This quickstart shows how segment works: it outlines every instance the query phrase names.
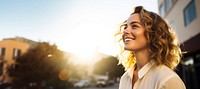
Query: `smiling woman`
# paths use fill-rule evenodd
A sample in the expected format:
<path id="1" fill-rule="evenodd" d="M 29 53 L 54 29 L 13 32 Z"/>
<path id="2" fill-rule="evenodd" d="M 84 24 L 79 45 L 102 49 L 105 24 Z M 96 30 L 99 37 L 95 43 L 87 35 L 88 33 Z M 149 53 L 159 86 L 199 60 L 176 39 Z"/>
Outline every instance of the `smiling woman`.
<path id="1" fill-rule="evenodd" d="M 119 55 L 119 61 L 124 59 L 120 59 L 124 57 L 126 61 L 122 63 L 126 69 L 129 69 L 123 75 L 120 81 L 119 88 L 120 89 L 186 89 L 184 84 L 180 77 L 173 71 L 180 61 L 181 53 L 181 51 L 178 43 L 176 43 L 176 36 L 173 32 L 173 31 L 165 21 L 164 19 L 157 14 L 153 12 L 147 10 L 142 7 L 144 6 L 137 6 L 124 23 L 124 29 L 120 29 L 118 32 L 122 34 L 121 41 L 122 41 L 124 45 L 122 46 L 121 55 Z M 124 56 L 123 53 L 128 53 Z M 151 82 L 150 84 L 148 83 Z"/>

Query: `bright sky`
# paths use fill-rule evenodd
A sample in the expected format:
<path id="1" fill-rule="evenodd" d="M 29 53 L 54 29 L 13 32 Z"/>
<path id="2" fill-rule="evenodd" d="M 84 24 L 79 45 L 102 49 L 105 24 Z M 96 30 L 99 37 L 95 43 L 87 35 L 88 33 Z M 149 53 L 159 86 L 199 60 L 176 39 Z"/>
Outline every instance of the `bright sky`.
<path id="1" fill-rule="evenodd" d="M 0 39 L 13 37 L 18 36 L 27 38 L 36 41 L 47 41 L 51 43 L 56 43 L 61 50 L 68 52 L 76 53 L 82 55 L 86 55 L 86 56 L 91 54 L 97 50 L 106 54 L 112 55 L 116 55 L 116 46 L 114 43 L 114 34 L 118 28 L 119 24 L 127 19 L 133 9 L 134 6 L 141 5 L 146 9 L 158 13 L 157 4 L 157 0 L 0 0 Z"/>

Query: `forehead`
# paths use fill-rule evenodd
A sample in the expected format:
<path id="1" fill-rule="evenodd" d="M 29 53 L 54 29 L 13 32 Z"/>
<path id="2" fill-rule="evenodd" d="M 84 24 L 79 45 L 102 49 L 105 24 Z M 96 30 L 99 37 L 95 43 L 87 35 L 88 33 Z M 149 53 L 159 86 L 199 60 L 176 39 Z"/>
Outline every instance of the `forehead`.
<path id="1" fill-rule="evenodd" d="M 129 18 L 128 18 L 126 23 L 129 24 L 132 22 L 139 22 L 140 24 L 141 20 L 140 22 L 140 17 L 138 13 L 135 13 L 131 15 L 130 14 Z"/>

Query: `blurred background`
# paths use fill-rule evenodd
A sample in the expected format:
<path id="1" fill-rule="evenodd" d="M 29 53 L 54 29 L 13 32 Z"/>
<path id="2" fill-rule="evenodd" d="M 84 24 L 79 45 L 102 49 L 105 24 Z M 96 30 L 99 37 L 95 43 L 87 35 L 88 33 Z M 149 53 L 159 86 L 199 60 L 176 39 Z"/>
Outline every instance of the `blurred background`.
<path id="1" fill-rule="evenodd" d="M 78 88 L 87 89 L 118 89 L 118 86 L 120 78 L 125 71 L 122 65 L 118 65 L 117 55 L 119 51 L 119 47 L 116 43 L 114 36 L 121 22 L 125 21 L 129 16 L 135 6 L 141 5 L 148 10 L 157 13 L 162 16 L 176 33 L 182 49 L 184 53 L 180 63 L 177 68 L 176 71 L 186 85 L 187 89 L 199 89 L 200 87 L 200 62 L 200 17 L 200 1 L 198 0 L 121 0 L 76 0 L 0 0 L 0 89 L 74 89 Z"/>

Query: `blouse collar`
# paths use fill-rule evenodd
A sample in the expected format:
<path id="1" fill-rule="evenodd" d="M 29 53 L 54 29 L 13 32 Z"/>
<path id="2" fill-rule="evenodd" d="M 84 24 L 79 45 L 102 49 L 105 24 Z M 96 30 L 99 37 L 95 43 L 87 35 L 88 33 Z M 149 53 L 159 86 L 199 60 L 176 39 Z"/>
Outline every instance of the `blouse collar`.
<path id="1" fill-rule="evenodd" d="M 155 63 L 155 62 L 156 61 L 152 60 L 150 61 L 141 68 L 138 72 L 138 78 L 141 79 L 150 69 L 151 68 L 152 68 Z M 128 72 L 128 76 L 132 79 L 134 71 L 134 70 L 136 66 L 133 66 L 132 68 L 127 71 Z"/>

